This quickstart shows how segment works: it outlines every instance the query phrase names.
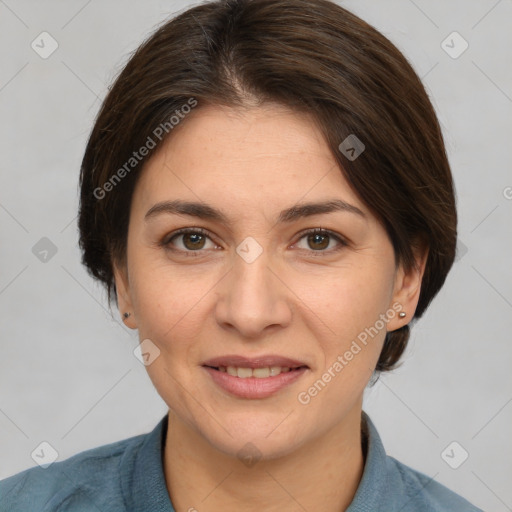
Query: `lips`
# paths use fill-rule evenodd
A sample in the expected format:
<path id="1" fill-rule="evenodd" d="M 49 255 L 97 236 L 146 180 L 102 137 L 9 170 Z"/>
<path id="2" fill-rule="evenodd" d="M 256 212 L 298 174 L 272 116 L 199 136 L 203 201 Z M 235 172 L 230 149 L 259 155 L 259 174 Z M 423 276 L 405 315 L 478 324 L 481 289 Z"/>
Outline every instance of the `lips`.
<path id="1" fill-rule="evenodd" d="M 214 383 L 230 395 L 246 399 L 264 399 L 287 387 L 299 379 L 310 369 L 304 362 L 282 356 L 266 355 L 252 358 L 236 355 L 228 355 L 207 360 L 202 365 Z"/>

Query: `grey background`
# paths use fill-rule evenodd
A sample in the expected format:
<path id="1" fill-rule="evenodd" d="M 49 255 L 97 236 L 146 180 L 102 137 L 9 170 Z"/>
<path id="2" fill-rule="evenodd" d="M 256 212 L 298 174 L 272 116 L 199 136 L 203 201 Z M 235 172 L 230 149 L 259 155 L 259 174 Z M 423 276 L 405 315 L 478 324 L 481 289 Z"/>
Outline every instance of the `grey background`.
<path id="1" fill-rule="evenodd" d="M 35 465 L 30 453 L 44 440 L 56 448 L 60 461 L 80 451 L 151 430 L 167 409 L 154 389 L 143 366 L 133 355 L 138 335 L 122 326 L 117 311 L 110 315 L 103 290 L 88 277 L 80 263 L 76 226 L 78 170 L 85 142 L 108 84 L 122 67 L 131 52 L 162 20 L 193 3 L 186 1 L 54 1 L 0 0 L 0 137 L 1 151 L 0 228 L 0 307 L 1 345 L 0 370 L 0 479 Z M 512 124 L 512 73 L 510 65 L 512 6 L 511 0 L 451 1 L 439 0 L 354 0 L 341 3 L 383 32 L 404 52 L 426 84 L 443 126 L 458 193 L 460 256 L 444 287 L 424 318 L 415 326 L 402 368 L 384 377 L 365 396 L 365 408 L 377 426 L 389 454 L 447 485 L 486 511 L 512 511 L 512 446 L 509 427 L 512 423 L 511 332 L 512 295 L 511 246 L 512 186 L 510 140 Z M 42 31 L 48 31 L 60 46 L 48 59 L 42 59 L 30 46 Z M 452 469 L 440 455 L 455 440 L 470 454 L 458 469 Z M 440 45 L 455 30 L 469 43 L 469 48 L 455 60 Z M 58 250 L 43 263 L 31 250 L 45 236 Z M 458 448 L 450 454 L 455 461 L 462 452 Z M 447 40 L 457 50 L 460 42 Z"/>

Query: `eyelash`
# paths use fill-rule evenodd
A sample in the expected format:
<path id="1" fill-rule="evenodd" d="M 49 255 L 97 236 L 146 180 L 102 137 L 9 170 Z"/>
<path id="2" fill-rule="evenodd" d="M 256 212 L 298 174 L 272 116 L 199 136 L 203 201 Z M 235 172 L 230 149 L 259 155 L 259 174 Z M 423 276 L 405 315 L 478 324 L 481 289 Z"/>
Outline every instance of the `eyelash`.
<path id="1" fill-rule="evenodd" d="M 175 249 L 170 247 L 171 241 L 180 235 L 187 234 L 197 234 L 202 235 L 208 238 L 213 242 L 208 231 L 202 228 L 182 228 L 163 239 L 160 245 L 171 251 L 184 253 L 188 257 L 195 257 L 200 256 L 204 249 L 199 249 L 195 251 L 191 250 Z M 309 250 L 309 252 L 321 254 L 331 254 L 341 250 L 349 244 L 343 239 L 343 238 L 331 231 L 321 228 L 313 228 L 302 232 L 299 236 L 298 241 L 307 236 L 313 234 L 318 234 L 331 237 L 336 240 L 339 244 L 336 248 L 327 250 Z"/>

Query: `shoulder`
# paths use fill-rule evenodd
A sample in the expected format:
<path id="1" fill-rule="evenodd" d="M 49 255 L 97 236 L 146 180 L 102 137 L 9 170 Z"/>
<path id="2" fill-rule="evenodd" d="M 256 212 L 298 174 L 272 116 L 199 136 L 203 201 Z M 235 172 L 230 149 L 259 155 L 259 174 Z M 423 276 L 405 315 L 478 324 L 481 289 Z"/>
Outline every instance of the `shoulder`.
<path id="1" fill-rule="evenodd" d="M 420 512 L 482 512 L 482 510 L 476 507 L 462 497 L 428 476 L 400 462 L 393 457 L 387 455 L 388 474 L 393 476 L 393 492 L 401 493 L 404 498 L 403 506 L 405 510 L 414 510 Z"/>
<path id="2" fill-rule="evenodd" d="M 365 512 L 369 510 L 383 512 L 413 511 L 418 512 L 483 512 L 468 501 L 435 480 L 435 476 L 430 477 L 402 463 L 386 453 L 383 444 L 375 426 L 367 414 L 363 410 L 362 419 L 362 429 L 363 447 L 366 451 L 365 465 L 361 481 L 353 501 L 347 512 Z"/>
<path id="3" fill-rule="evenodd" d="M 123 498 L 121 487 L 121 479 L 130 475 L 121 475 L 121 461 L 126 454 L 136 452 L 148 434 L 143 434 L 88 450 L 75 455 L 63 461 L 56 462 L 45 468 L 37 466 L 23 471 L 0 481 L 0 512 L 25 512 L 29 510 L 37 510 L 43 512 L 58 512 L 66 510 L 80 511 L 84 510 L 108 510 L 113 512 L 124 511 Z"/>

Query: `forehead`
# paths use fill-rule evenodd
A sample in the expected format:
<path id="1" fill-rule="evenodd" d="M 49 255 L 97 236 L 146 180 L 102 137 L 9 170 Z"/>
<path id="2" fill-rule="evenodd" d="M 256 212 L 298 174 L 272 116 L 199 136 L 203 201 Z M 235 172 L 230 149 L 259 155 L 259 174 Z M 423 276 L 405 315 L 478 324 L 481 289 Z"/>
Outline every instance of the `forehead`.
<path id="1" fill-rule="evenodd" d="M 278 106 L 266 105 L 262 107 L 246 109 L 235 109 L 217 106 L 200 107 L 179 124 L 146 164 L 138 184 L 134 200 L 147 206 L 155 202 L 178 198 L 211 203 L 217 201 L 221 203 L 224 210 L 243 205 L 247 208 L 255 208 L 279 206 L 328 198 L 338 197 L 365 210 L 365 206 L 348 184 L 315 122 L 308 116 Z"/>

